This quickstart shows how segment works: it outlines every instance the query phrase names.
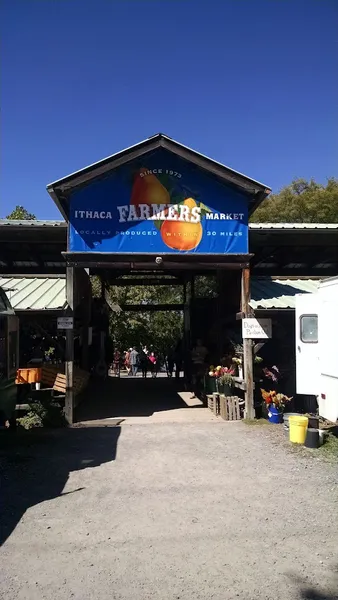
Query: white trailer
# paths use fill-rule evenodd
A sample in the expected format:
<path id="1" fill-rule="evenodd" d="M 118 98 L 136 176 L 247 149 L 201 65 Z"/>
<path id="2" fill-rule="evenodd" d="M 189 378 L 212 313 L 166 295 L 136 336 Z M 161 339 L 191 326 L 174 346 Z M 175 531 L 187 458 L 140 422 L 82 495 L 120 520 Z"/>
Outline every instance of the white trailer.
<path id="1" fill-rule="evenodd" d="M 297 394 L 312 395 L 317 397 L 319 409 L 319 415 L 333 422 L 338 421 L 338 276 L 321 281 L 317 293 L 307 294 L 300 294 L 296 296 L 296 388 Z"/>

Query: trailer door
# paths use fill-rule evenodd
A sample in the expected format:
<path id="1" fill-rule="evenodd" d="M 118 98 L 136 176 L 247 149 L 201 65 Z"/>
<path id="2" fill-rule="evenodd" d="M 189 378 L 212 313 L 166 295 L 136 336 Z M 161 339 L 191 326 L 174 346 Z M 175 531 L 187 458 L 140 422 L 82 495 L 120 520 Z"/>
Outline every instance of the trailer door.
<path id="1" fill-rule="evenodd" d="M 332 278 L 322 282 L 319 289 L 320 304 L 319 321 L 320 358 L 319 362 L 320 378 L 319 400 L 319 415 L 335 423 L 338 418 L 338 354 L 337 350 L 338 330 L 338 320 L 336 315 L 338 304 L 338 278 Z"/>
<path id="2" fill-rule="evenodd" d="M 319 392 L 320 377 L 319 366 L 318 322 L 318 305 L 319 301 L 317 292 L 312 294 L 300 294 L 296 296 L 296 390 L 298 394 L 318 396 Z"/>

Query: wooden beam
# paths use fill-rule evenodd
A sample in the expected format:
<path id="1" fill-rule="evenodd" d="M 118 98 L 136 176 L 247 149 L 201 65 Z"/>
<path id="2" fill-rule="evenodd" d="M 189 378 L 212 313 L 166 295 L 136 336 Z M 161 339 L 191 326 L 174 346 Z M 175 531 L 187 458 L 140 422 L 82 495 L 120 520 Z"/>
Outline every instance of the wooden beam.
<path id="1" fill-rule="evenodd" d="M 206 263 L 202 262 L 198 263 L 187 263 L 165 262 L 158 269 L 154 266 L 153 272 L 156 273 L 156 271 L 164 272 L 171 271 L 193 271 L 196 273 L 213 272 L 217 269 L 224 270 L 239 270 L 247 267 L 248 263 L 244 262 L 235 263 Z M 91 261 L 90 259 L 84 261 L 82 260 L 75 261 L 67 260 L 68 267 L 69 266 L 73 265 L 80 268 L 101 269 L 109 269 L 113 270 L 126 269 L 135 271 L 149 269 L 150 262 L 139 263 L 123 262 L 110 262 L 98 261 L 96 258 Z"/>
<path id="2" fill-rule="evenodd" d="M 183 285 L 184 281 L 176 279 L 171 279 L 165 278 L 167 279 L 137 278 L 130 278 L 128 279 L 114 279 L 109 281 L 109 286 L 115 286 L 120 287 L 137 285 L 138 286 L 172 286 Z"/>
<path id="3" fill-rule="evenodd" d="M 65 364 L 66 384 L 65 407 L 65 417 L 70 426 L 74 421 L 74 398 L 73 394 L 74 372 L 74 329 L 66 329 L 66 359 Z M 74 317 L 74 267 L 67 267 L 66 274 L 66 297 L 68 305 L 65 311 L 66 316 Z"/>
<path id="4" fill-rule="evenodd" d="M 145 304 L 137 305 L 127 304 L 121 305 L 121 309 L 126 312 L 145 312 L 168 311 L 184 311 L 184 303 L 180 304 Z"/>
<path id="5" fill-rule="evenodd" d="M 254 393 L 253 370 L 253 344 L 251 339 L 243 339 L 243 361 L 245 382 L 246 386 L 245 395 L 245 418 L 253 419 L 255 415 L 254 410 Z M 246 268 L 242 270 L 241 291 L 241 312 L 247 317 L 252 314 L 252 310 L 250 306 L 250 301 L 251 297 L 250 290 L 250 268 Z"/>

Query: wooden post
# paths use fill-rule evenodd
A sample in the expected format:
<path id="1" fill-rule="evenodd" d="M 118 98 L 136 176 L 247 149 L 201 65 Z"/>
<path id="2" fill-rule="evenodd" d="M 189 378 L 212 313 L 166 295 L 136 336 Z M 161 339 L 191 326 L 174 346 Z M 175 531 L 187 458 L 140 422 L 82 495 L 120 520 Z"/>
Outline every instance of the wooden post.
<path id="1" fill-rule="evenodd" d="M 89 326 L 91 318 L 91 307 L 92 299 L 91 286 L 88 269 L 84 269 L 83 278 L 83 283 L 84 297 L 82 298 L 83 308 L 82 314 L 83 316 L 83 321 L 81 333 L 82 340 L 81 361 L 81 367 L 85 370 L 89 370 L 89 344 L 88 340 L 89 334 Z"/>
<path id="2" fill-rule="evenodd" d="M 183 312 L 184 322 L 183 348 L 184 377 L 189 380 L 190 374 L 189 356 L 190 348 L 190 331 L 191 327 L 190 314 L 190 300 L 191 294 L 190 283 L 185 279 L 184 288 L 184 308 Z"/>
<path id="3" fill-rule="evenodd" d="M 189 338 L 190 346 L 192 346 L 195 340 L 196 331 L 194 314 L 195 300 L 195 282 L 194 273 L 191 274 L 190 283 L 189 309 L 190 331 Z"/>
<path id="4" fill-rule="evenodd" d="M 66 330 L 66 359 L 65 363 L 66 385 L 65 410 L 65 417 L 70 426 L 74 421 L 74 400 L 73 396 L 74 364 L 74 328 Z M 66 315 L 74 318 L 74 267 L 66 267 L 66 298 L 68 306 L 66 310 Z"/>
<path id="5" fill-rule="evenodd" d="M 243 339 L 243 358 L 244 374 L 246 386 L 245 395 L 245 411 L 244 416 L 248 419 L 253 419 L 255 415 L 254 406 L 254 394 L 253 371 L 253 345 L 251 339 Z M 248 267 L 242 268 L 241 297 L 241 310 L 245 317 L 249 317 L 250 313 L 250 268 Z"/>

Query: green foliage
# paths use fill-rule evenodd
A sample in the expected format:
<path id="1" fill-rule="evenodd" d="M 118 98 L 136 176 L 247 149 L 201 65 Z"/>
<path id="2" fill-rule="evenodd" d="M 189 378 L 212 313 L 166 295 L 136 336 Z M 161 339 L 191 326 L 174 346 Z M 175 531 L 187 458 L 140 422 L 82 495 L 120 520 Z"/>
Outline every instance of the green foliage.
<path id="1" fill-rule="evenodd" d="M 335 433 L 329 432 L 327 437 L 324 442 L 324 444 L 320 447 L 319 451 L 319 455 L 327 459 L 327 460 L 331 460 L 336 462 L 338 459 L 338 427 L 334 428 Z"/>
<path id="2" fill-rule="evenodd" d="M 62 408 L 56 401 L 42 402 L 38 401 L 30 404 L 30 408 L 26 415 L 17 419 L 18 424 L 22 426 L 25 429 L 31 429 L 37 427 L 63 427 L 66 423 Z"/>
<path id="3" fill-rule="evenodd" d="M 36 220 L 36 216 L 33 214 L 28 212 L 23 206 L 17 205 L 13 211 L 8 215 L 7 214 L 6 219 L 17 220 Z"/>
<path id="4" fill-rule="evenodd" d="M 312 178 L 309 182 L 303 179 L 296 179 L 289 185 L 285 187 L 277 194 L 270 195 L 255 212 L 252 216 L 251 222 L 282 222 L 297 223 L 301 222 L 308 223 L 338 223 L 338 179 L 329 178 L 326 185 L 317 184 Z"/>
<path id="5" fill-rule="evenodd" d="M 121 306 L 129 304 L 135 305 L 174 304 L 183 302 L 182 290 L 181 286 L 131 286 L 125 287 L 111 286 L 108 291 L 110 306 L 116 305 L 116 311 L 110 311 L 110 335 L 116 347 L 123 351 L 130 347 L 142 345 L 152 346 L 161 352 L 166 352 L 183 335 L 183 315 L 181 311 L 153 311 L 135 312 L 118 310 Z M 100 297 L 100 284 L 99 279 L 94 277 L 92 281 L 93 296 Z"/>
<path id="6" fill-rule="evenodd" d="M 108 293 L 110 306 L 116 306 L 116 312 L 110 311 L 110 336 L 115 346 L 122 351 L 130 347 L 142 345 L 153 346 L 159 351 L 165 353 L 176 344 L 183 334 L 183 313 L 179 311 L 159 311 L 153 312 L 147 311 L 141 312 L 119 311 L 119 307 L 129 304 L 137 305 L 144 304 L 183 304 L 183 286 L 153 286 L 135 286 L 123 287 L 111 286 Z M 217 279 L 213 276 L 197 276 L 195 280 L 195 298 L 211 298 L 216 297 L 218 292 Z M 101 283 L 99 277 L 91 277 L 93 297 L 101 297 Z"/>
<path id="7" fill-rule="evenodd" d="M 34 412 L 33 410 L 29 410 L 23 417 L 17 418 L 17 423 L 26 430 L 29 430 L 34 428 L 43 427 L 43 423 L 41 417 Z"/>
<path id="8" fill-rule="evenodd" d="M 217 297 L 218 293 L 218 287 L 217 280 L 216 276 L 212 275 L 197 275 L 195 278 L 195 298 L 213 298 Z"/>

